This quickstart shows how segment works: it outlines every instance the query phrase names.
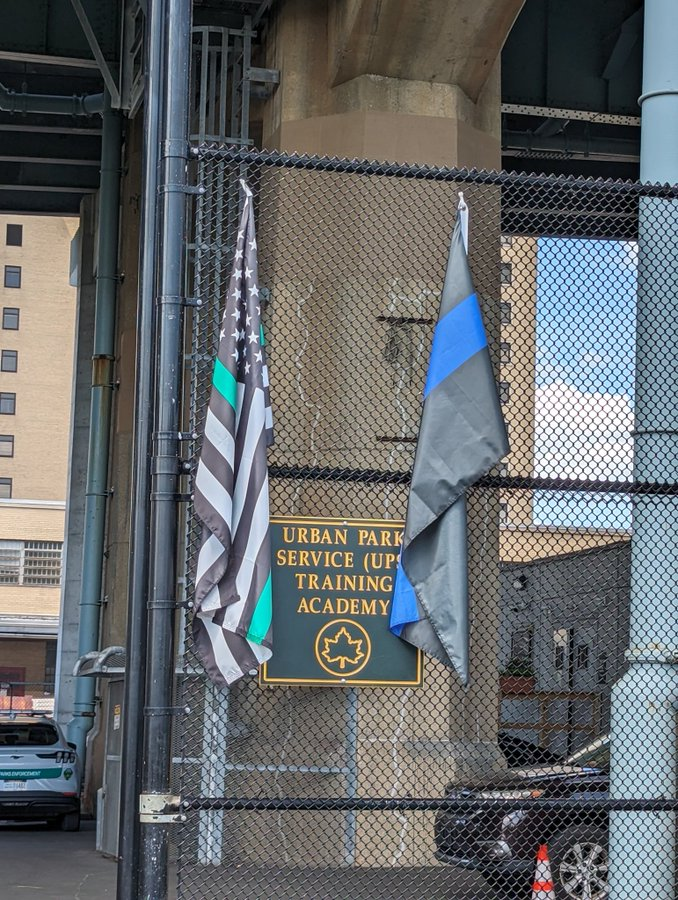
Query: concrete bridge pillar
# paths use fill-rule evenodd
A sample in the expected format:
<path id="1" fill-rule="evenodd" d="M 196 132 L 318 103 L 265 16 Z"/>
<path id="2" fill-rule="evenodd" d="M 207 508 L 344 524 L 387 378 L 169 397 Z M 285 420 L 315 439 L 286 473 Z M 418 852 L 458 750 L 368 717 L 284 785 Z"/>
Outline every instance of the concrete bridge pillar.
<path id="1" fill-rule="evenodd" d="M 263 145 L 272 149 L 405 162 L 498 168 L 500 160 L 500 113 L 499 52 L 524 0 L 459 0 L 450 4 L 449 0 L 288 0 L 278 5 L 267 40 L 267 65 L 281 70 L 281 85 L 265 106 L 263 118 Z"/>

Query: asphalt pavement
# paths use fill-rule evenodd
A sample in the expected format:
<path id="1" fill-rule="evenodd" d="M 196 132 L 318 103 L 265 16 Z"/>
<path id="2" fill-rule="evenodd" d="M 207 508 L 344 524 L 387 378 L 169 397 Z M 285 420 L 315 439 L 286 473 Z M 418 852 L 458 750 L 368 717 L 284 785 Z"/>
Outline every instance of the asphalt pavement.
<path id="1" fill-rule="evenodd" d="M 283 869 L 249 866 L 201 866 L 184 863 L 180 868 L 184 896 L 217 900 L 228 897 L 234 900 L 348 900 L 391 900 L 395 897 L 410 897 L 414 900 L 500 900 L 478 875 L 442 866 L 383 869 Z M 0 825 L 0 900 L 108 900 L 116 895 L 116 862 L 95 851 L 95 822 L 84 821 L 79 832 L 65 833 L 48 829 L 40 825 Z M 176 873 L 172 867 L 170 882 L 173 896 Z"/>
<path id="2" fill-rule="evenodd" d="M 116 897 L 116 865 L 114 861 L 104 857 L 95 850 L 95 822 L 84 821 L 79 832 L 67 833 L 48 829 L 39 825 L 0 825 L 0 900 L 105 900 Z"/>

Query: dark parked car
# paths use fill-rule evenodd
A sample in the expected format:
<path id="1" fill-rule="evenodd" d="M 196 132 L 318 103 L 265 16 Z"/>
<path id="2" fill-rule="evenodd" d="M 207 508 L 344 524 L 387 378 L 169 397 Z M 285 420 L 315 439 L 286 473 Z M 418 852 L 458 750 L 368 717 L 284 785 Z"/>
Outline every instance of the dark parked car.
<path id="1" fill-rule="evenodd" d="M 608 796 L 609 740 L 604 736 L 561 763 L 511 771 L 498 782 L 474 787 L 450 786 L 446 796 L 452 798 L 494 800 L 525 799 L 525 807 L 514 811 L 466 808 L 439 812 L 435 824 L 436 857 L 445 863 L 477 870 L 495 887 L 519 889 L 521 896 L 529 897 L 529 886 L 534 872 L 536 851 L 541 842 L 548 844 L 557 898 L 561 900 L 602 900 L 607 897 L 607 849 L 608 839 L 607 816 L 602 810 L 584 814 L 578 809 L 542 810 L 529 808 L 533 798 L 604 798 Z"/>
<path id="2" fill-rule="evenodd" d="M 549 765 L 558 763 L 562 761 L 562 757 L 548 750 L 526 740 L 514 736 L 507 732 L 498 732 L 498 745 L 507 762 L 508 768 L 519 768 L 537 765 Z"/>

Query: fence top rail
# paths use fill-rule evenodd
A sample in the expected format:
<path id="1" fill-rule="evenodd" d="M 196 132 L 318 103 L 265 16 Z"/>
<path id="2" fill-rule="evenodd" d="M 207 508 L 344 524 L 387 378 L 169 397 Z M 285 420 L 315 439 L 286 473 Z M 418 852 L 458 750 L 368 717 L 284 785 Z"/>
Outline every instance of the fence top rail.
<path id="1" fill-rule="evenodd" d="M 590 192 L 613 193 L 669 199 L 678 199 L 678 186 L 643 183 L 629 180 L 592 178 L 515 173 L 419 164 L 399 163 L 362 159 L 353 159 L 252 149 L 211 142 L 204 142 L 191 146 L 191 155 L 202 160 L 264 165 L 269 167 L 330 172 L 355 175 L 376 176 L 501 186 L 558 187 L 565 189 Z"/>
<path id="2" fill-rule="evenodd" d="M 450 796 L 437 798 L 331 797 L 281 798 L 247 797 L 183 797 L 180 804 L 182 810 L 278 811 L 417 811 L 456 810 L 521 811 L 526 809 L 555 810 L 588 810 L 593 812 L 620 811 L 660 811 L 675 812 L 678 808 L 678 798 L 548 797 L 521 799 L 490 799 L 477 797 Z"/>

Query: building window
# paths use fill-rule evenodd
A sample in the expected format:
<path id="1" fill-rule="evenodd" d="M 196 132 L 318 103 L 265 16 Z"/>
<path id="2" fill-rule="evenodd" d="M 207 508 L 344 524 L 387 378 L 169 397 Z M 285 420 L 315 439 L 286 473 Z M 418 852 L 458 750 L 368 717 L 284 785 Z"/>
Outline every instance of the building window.
<path id="1" fill-rule="evenodd" d="M 512 247 L 512 237 L 505 235 L 501 235 L 500 239 L 500 243 L 502 247 Z"/>
<path id="2" fill-rule="evenodd" d="M 512 264 L 508 262 L 501 262 L 500 267 L 500 281 L 501 285 L 510 285 L 512 282 Z"/>
<path id="3" fill-rule="evenodd" d="M 48 640 L 45 645 L 45 673 L 44 678 L 46 690 L 54 689 L 56 670 L 56 660 L 57 640 Z"/>
<path id="4" fill-rule="evenodd" d="M 7 307 L 3 308 L 2 321 L 2 328 L 6 330 L 19 330 L 19 324 L 20 310 L 17 308 L 10 308 Z"/>
<path id="5" fill-rule="evenodd" d="M 7 457 L 14 457 L 14 435 L 0 435 L 0 456 Z"/>
<path id="6" fill-rule="evenodd" d="M 22 242 L 23 226 L 20 224 L 7 224 L 6 229 L 6 246 L 22 246 Z"/>
<path id="7" fill-rule="evenodd" d="M 510 401 L 510 383 L 505 381 L 499 381 L 499 398 L 502 405 L 508 404 Z"/>
<path id="8" fill-rule="evenodd" d="M 17 372 L 18 366 L 18 352 L 13 350 L 2 350 L 0 357 L 0 371 L 7 372 Z"/>
<path id="9" fill-rule="evenodd" d="M 589 668 L 590 651 L 588 645 L 583 644 L 576 646 L 576 653 L 575 657 L 576 661 L 576 666 L 578 670 L 585 670 Z"/>
<path id="10" fill-rule="evenodd" d="M 11 392 L 0 392 L 0 414 L 13 415 L 15 414 L 16 406 L 16 394 Z"/>
<path id="11" fill-rule="evenodd" d="M 63 543 L 59 542 L 0 540 L 0 584 L 16 584 L 34 586 L 58 586 L 61 580 Z"/>
<path id="12" fill-rule="evenodd" d="M 21 267 L 17 266 L 12 266 L 6 265 L 4 271 L 4 286 L 7 288 L 21 288 Z"/>
<path id="13" fill-rule="evenodd" d="M 553 661 L 555 669 L 561 671 L 565 670 L 570 638 L 569 629 L 558 629 L 553 632 Z"/>
<path id="14" fill-rule="evenodd" d="M 500 304 L 500 325 L 511 325 L 512 314 L 511 303 L 503 301 Z"/>
<path id="15" fill-rule="evenodd" d="M 597 683 L 604 686 L 607 682 L 608 660 L 608 656 L 606 652 L 603 651 L 598 653 L 597 664 Z"/>
<path id="16" fill-rule="evenodd" d="M 514 632 L 511 636 L 511 658 L 523 660 L 531 662 L 533 654 L 533 631 L 532 627 L 527 627 Z"/>
<path id="17" fill-rule="evenodd" d="M 11 499 L 12 495 L 12 478 L 0 478 L 0 499 Z"/>
<path id="18" fill-rule="evenodd" d="M 19 541 L 0 540 L 0 584 L 18 584 L 21 567 L 21 555 L 23 543 Z"/>
<path id="19" fill-rule="evenodd" d="M 500 342 L 500 362 L 502 365 L 509 364 L 511 361 L 512 348 L 510 342 Z"/>

